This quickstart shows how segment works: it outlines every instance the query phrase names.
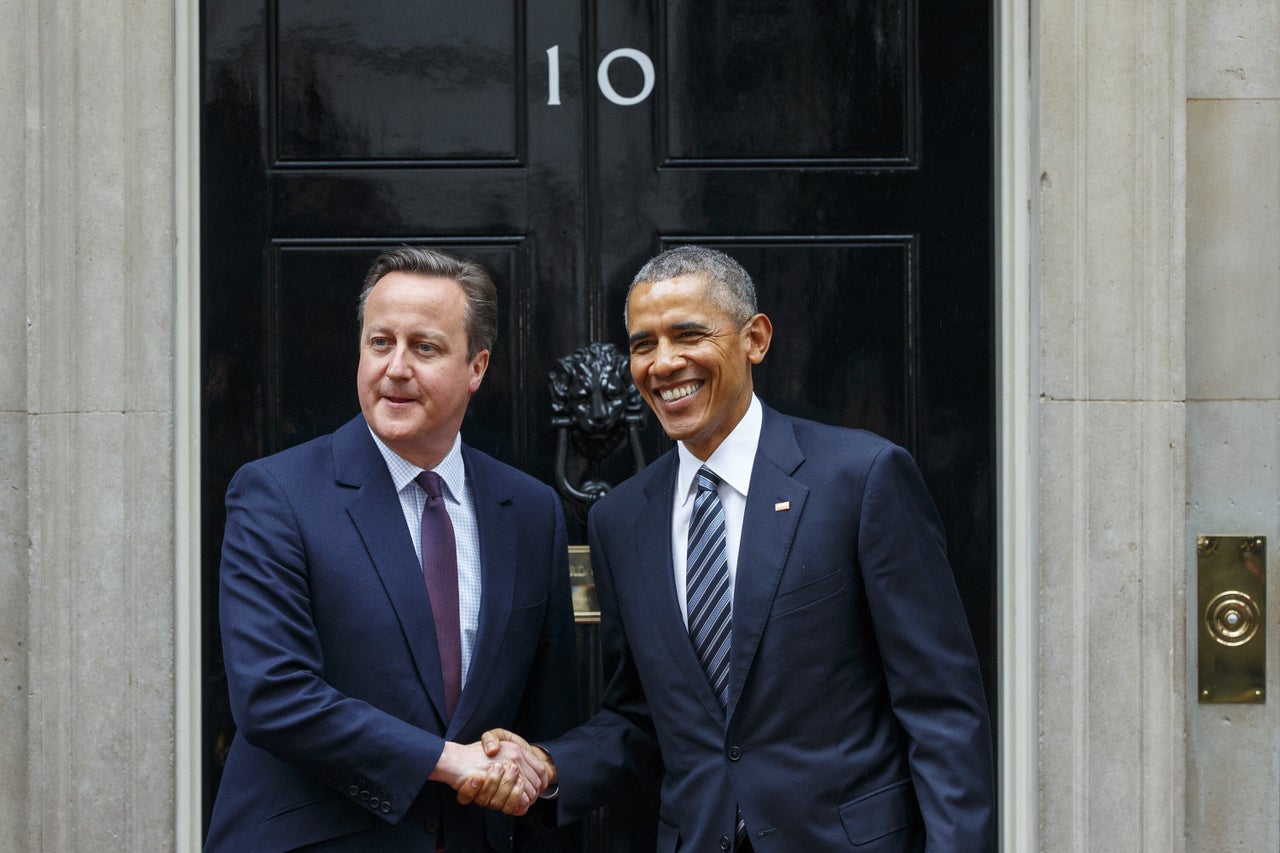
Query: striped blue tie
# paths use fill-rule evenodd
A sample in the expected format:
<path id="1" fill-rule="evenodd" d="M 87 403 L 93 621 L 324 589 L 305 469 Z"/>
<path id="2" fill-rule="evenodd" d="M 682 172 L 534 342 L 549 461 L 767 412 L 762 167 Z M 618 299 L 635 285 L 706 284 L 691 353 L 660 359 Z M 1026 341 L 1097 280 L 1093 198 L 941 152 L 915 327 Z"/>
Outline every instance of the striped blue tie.
<path id="1" fill-rule="evenodd" d="M 697 473 L 697 490 L 689 530 L 686 575 L 689 631 L 699 659 L 722 706 L 727 707 L 729 664 L 731 641 L 731 592 L 727 559 L 724 510 L 717 491 L 720 478 L 704 465 Z M 747 836 L 745 823 L 739 810 L 735 815 L 735 851 L 742 848 Z"/>
<path id="2" fill-rule="evenodd" d="M 725 542 L 724 511 L 717 492 L 719 478 L 704 465 L 697 473 L 697 490 L 688 534 L 687 577 L 688 628 L 696 651 L 710 683 L 722 706 L 727 706 L 728 692 L 729 658 L 731 643 L 731 594 Z"/>

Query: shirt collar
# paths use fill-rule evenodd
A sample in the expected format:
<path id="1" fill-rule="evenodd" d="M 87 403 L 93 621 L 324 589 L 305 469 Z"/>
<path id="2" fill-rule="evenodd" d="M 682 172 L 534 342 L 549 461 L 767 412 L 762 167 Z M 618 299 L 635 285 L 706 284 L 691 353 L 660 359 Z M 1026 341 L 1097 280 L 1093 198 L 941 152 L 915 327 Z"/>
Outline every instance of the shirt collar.
<path id="1" fill-rule="evenodd" d="M 677 443 L 679 458 L 676 491 L 680 504 L 684 504 L 692 494 L 692 486 L 698 470 L 705 464 L 723 481 L 744 497 L 747 495 L 763 421 L 762 404 L 753 393 L 748 409 L 740 421 L 705 462 L 693 455 L 681 441 Z"/>
<path id="2" fill-rule="evenodd" d="M 457 502 L 462 499 L 465 476 L 465 468 L 461 452 L 461 441 L 460 434 L 456 434 L 452 447 L 441 462 L 432 469 L 441 477 L 451 497 Z M 385 445 L 370 428 L 370 433 L 386 463 L 397 493 L 401 491 L 425 469 L 419 467 L 405 460 Z"/>

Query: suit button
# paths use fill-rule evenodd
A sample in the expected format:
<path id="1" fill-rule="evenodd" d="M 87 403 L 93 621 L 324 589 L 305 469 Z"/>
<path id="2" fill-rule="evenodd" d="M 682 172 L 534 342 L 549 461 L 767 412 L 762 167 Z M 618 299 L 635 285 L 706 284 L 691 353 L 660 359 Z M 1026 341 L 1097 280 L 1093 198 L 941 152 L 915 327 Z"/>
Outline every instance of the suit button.
<path id="1" fill-rule="evenodd" d="M 435 834 L 434 833 L 438 832 L 439 826 L 439 822 L 434 819 L 427 819 L 424 823 L 424 830 L 429 833 Z"/>
<path id="2" fill-rule="evenodd" d="M 731 849 L 731 845 L 730 840 L 727 836 L 721 836 L 719 843 L 720 849 L 723 851 L 727 851 Z"/>
<path id="3" fill-rule="evenodd" d="M 352 784 L 347 790 L 348 795 L 354 798 L 358 796 L 360 790 L 358 786 Z"/>
<path id="4" fill-rule="evenodd" d="M 377 810 L 381 804 L 379 799 L 376 797 L 371 797 L 368 802 L 369 807 L 375 810 Z"/>
<path id="5" fill-rule="evenodd" d="M 381 803 L 380 810 L 383 814 L 389 813 L 391 809 L 391 804 L 385 801 Z"/>
<path id="6" fill-rule="evenodd" d="M 742 757 L 742 753 L 739 747 L 734 746 L 729 749 L 727 754 L 729 759 L 732 761 L 737 761 Z"/>

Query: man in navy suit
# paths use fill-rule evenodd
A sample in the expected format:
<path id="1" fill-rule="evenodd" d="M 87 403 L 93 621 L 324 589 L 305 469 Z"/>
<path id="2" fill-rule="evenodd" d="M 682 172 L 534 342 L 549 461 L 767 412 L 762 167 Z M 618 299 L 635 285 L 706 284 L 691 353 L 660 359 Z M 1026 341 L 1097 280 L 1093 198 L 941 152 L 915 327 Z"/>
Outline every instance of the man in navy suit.
<path id="1" fill-rule="evenodd" d="M 605 684 L 601 711 L 583 727 L 534 747 L 554 783 L 560 819 L 574 819 L 653 774 L 661 779 L 658 850 L 754 850 L 763 853 L 809 853 L 841 850 L 982 853 L 993 849 L 993 759 L 989 720 L 975 651 L 945 552 L 944 533 L 916 466 L 906 451 L 875 435 L 788 417 L 763 406 L 753 393 L 752 367 L 764 360 L 773 334 L 769 318 L 758 312 L 752 279 L 736 261 L 717 251 L 688 245 L 660 254 L 638 272 L 627 299 L 632 378 L 677 448 L 603 497 L 589 516 L 589 540 L 600 605 Z M 500 730 L 482 738 L 491 751 L 524 740 Z"/>
<path id="2" fill-rule="evenodd" d="M 550 739 L 576 722 L 575 644 L 562 507 L 552 489 L 461 443 L 459 431 L 470 397 L 481 385 L 497 330 L 497 292 L 483 267 L 430 249 L 402 247 L 376 259 L 360 296 L 359 416 L 332 434 L 242 467 L 229 486 L 221 575 L 221 627 L 232 713 L 238 727 L 214 806 L 207 851 L 495 851 L 557 849 L 555 837 L 510 816 L 527 810 L 540 784 L 525 780 L 514 747 L 504 756 L 487 757 L 476 740 L 486 727 L 508 726 Z M 470 779 L 486 784 L 500 813 L 458 803 L 454 792 Z"/>

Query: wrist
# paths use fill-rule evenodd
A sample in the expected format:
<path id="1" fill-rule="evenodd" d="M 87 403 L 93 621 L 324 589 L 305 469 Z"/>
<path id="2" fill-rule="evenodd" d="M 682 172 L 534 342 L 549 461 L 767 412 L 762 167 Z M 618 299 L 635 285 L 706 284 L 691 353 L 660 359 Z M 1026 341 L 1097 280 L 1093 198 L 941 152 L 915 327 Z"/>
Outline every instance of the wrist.
<path id="1" fill-rule="evenodd" d="M 452 787 L 462 774 L 462 753 L 463 747 L 455 743 L 446 741 L 442 752 L 436 764 L 432 769 L 428 779 L 432 781 L 444 782 Z"/>
<path id="2" fill-rule="evenodd" d="M 558 787 L 558 776 L 554 761 L 549 752 L 543 746 L 536 744 L 532 744 L 531 748 L 536 751 L 541 758 L 547 770 L 548 778 L 547 786 L 548 790 Z"/>

